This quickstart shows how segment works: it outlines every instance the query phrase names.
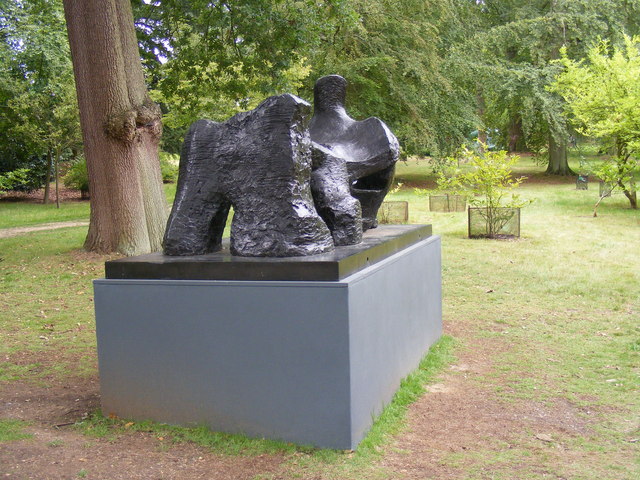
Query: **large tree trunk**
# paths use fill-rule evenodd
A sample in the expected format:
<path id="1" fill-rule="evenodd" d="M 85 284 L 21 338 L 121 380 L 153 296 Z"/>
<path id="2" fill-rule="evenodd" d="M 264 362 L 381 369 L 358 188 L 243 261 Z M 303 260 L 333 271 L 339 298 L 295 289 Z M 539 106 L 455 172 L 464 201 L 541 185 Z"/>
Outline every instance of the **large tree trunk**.
<path id="1" fill-rule="evenodd" d="M 627 186 L 621 179 L 618 179 L 617 183 L 629 201 L 632 209 L 638 209 L 637 196 L 635 185 L 635 181 L 631 178 Z M 629 161 L 630 156 L 626 156 L 619 167 L 620 176 L 623 176 L 624 169 L 624 165 Z"/>
<path id="2" fill-rule="evenodd" d="M 556 140 L 553 134 L 549 134 L 549 160 L 548 167 L 546 171 L 547 174 L 560 175 L 575 175 L 575 173 L 570 169 L 568 164 L 567 147 L 566 138 L 559 142 Z"/>
<path id="3" fill-rule="evenodd" d="M 160 108 L 150 100 L 146 91 L 133 22 L 130 0 L 63 0 L 75 77 L 91 195 L 91 219 L 85 249 L 101 252 L 119 252 L 130 255 L 160 250 L 166 219 L 166 201 L 163 193 L 158 155 L 158 145 L 161 132 Z"/>

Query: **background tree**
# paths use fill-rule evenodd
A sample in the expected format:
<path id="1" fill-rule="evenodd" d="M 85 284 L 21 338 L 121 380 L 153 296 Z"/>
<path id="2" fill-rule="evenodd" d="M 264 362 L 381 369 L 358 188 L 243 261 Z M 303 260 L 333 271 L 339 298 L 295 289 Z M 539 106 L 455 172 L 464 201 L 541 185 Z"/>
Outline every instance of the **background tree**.
<path id="1" fill-rule="evenodd" d="M 528 149 L 548 152 L 548 174 L 572 174 L 567 161 L 567 140 L 569 133 L 564 116 L 562 99 L 547 89 L 559 71 L 559 66 L 551 61 L 559 57 L 560 48 L 564 46 L 571 59 L 584 58 L 588 49 L 601 38 L 607 38 L 615 44 L 621 42 L 624 33 L 637 31 L 640 14 L 640 2 L 633 0 L 536 0 L 529 2 L 514 0 L 487 0 L 482 2 L 473 2 L 475 11 L 480 18 L 477 33 L 459 47 L 460 59 L 473 74 L 482 90 L 484 124 L 498 129 L 502 134 L 502 144 L 512 149 Z"/>
<path id="2" fill-rule="evenodd" d="M 286 92 L 296 92 L 310 72 L 309 54 L 329 32 L 334 21 L 343 14 L 342 6 L 347 0 L 330 0 L 319 2 L 312 0 L 289 1 L 231 0 L 216 2 L 201 0 L 158 0 L 151 2 L 136 0 L 134 6 L 138 36 L 153 97 L 163 106 L 165 126 L 169 128 L 169 136 L 162 146 L 168 151 L 176 153 L 189 124 L 200 118 L 223 120 L 238 112 L 253 108 L 268 96 Z"/>
<path id="3" fill-rule="evenodd" d="M 437 155 L 445 153 L 461 143 L 465 136 L 472 128 L 475 115 L 472 108 L 474 93 L 462 88 L 451 69 L 454 65 L 446 61 L 447 53 L 456 36 L 465 27 L 459 24 L 456 2 L 445 0 L 409 0 L 401 2 L 352 0 L 348 3 L 354 12 L 335 25 L 332 35 L 319 44 L 311 58 L 312 70 L 311 81 L 325 74 L 336 73 L 345 77 L 349 82 L 347 99 L 349 111 L 356 118 L 375 116 L 382 118 L 393 130 L 407 153 Z"/>
<path id="4" fill-rule="evenodd" d="M 611 48 L 608 42 L 603 42 L 589 51 L 586 61 L 570 60 L 563 49 L 561 63 L 564 69 L 551 89 L 561 95 L 565 99 L 567 112 L 581 134 L 601 140 L 614 154 L 610 162 L 605 162 L 597 171 L 603 180 L 622 191 L 628 199 L 632 208 L 638 209 L 635 187 L 635 177 L 640 174 L 640 65 L 640 37 L 632 39 L 627 37 L 624 46 Z"/>
<path id="5" fill-rule="evenodd" d="M 2 27 L 0 38 L 0 57 L 3 67 L 0 73 L 0 94 L 2 113 L 0 117 L 0 172 L 27 167 L 29 171 L 24 178 L 30 187 L 39 188 L 45 184 L 45 203 L 49 198 L 48 189 L 53 167 L 63 158 L 70 156 L 71 150 L 79 148 L 79 125 L 72 70 L 61 2 L 52 0 L 34 0 L 30 2 L 21 2 L 14 0 L 5 0 L 0 3 L 0 20 Z M 46 166 L 46 175 L 41 175 L 42 167 Z"/>
<path id="6" fill-rule="evenodd" d="M 73 63 L 91 194 L 91 212 L 89 232 L 85 244 L 88 250 L 103 252 L 119 252 L 130 255 L 160 250 L 166 218 L 166 201 L 163 193 L 158 156 L 158 145 L 161 134 L 160 109 L 148 97 L 141 64 L 129 0 L 64 0 L 64 6 Z"/>
<path id="7" fill-rule="evenodd" d="M 63 156 L 72 156 L 81 146 L 80 132 L 76 99 L 72 76 L 70 71 L 65 71 L 64 77 L 59 78 L 60 84 L 52 84 L 43 92 L 26 91 L 10 100 L 7 104 L 15 111 L 15 118 L 19 121 L 10 130 L 12 134 L 17 134 L 29 139 L 33 149 L 46 152 L 47 166 L 47 173 L 45 179 L 44 203 L 49 203 L 49 188 L 52 175 L 55 181 L 56 204 L 59 208 L 59 198 L 58 191 L 60 172 L 60 166 Z"/>
<path id="8" fill-rule="evenodd" d="M 311 100 L 314 80 L 325 74 L 339 73 L 349 80 L 349 108 L 356 117 L 378 116 L 391 126 L 408 153 L 437 154 L 459 144 L 474 123 L 473 94 L 468 94 L 450 70 L 455 64 L 445 62 L 446 53 L 455 39 L 455 34 L 462 36 L 466 27 L 458 21 L 457 2 L 446 0 L 391 2 L 387 0 L 314 0 L 288 1 L 228 0 L 223 2 L 163 0 L 148 2 L 134 1 L 139 42 L 142 47 L 153 97 L 163 105 L 165 125 L 170 131 L 162 146 L 175 153 L 187 126 L 196 119 L 204 117 L 221 120 L 237 112 L 251 108 L 268 96 L 289 91 Z"/>

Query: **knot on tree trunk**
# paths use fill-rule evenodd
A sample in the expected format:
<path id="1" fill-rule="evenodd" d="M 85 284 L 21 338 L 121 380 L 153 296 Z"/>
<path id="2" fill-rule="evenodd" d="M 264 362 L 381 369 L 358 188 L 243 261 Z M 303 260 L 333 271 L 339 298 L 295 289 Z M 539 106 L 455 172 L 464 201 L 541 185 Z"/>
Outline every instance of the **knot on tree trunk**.
<path id="1" fill-rule="evenodd" d="M 159 105 L 147 99 L 143 104 L 137 106 L 132 109 L 120 111 L 110 115 L 105 123 L 105 131 L 108 136 L 124 143 L 131 143 L 143 134 L 149 135 L 155 138 L 159 138 L 162 132 L 161 113 Z"/>

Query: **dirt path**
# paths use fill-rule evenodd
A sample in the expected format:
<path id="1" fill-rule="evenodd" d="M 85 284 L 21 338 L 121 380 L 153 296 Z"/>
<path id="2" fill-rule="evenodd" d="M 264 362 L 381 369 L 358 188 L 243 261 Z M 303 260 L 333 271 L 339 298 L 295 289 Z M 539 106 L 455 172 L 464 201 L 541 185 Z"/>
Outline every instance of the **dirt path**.
<path id="1" fill-rule="evenodd" d="M 52 230 L 62 228 L 82 226 L 89 226 L 89 221 L 68 221 L 66 222 L 46 223 L 32 226 L 8 228 L 0 229 L 0 238 L 7 238 L 22 235 L 27 233 L 48 230 Z"/>
<path id="2" fill-rule="evenodd" d="M 532 469 L 543 474 L 539 454 L 550 462 L 550 478 L 561 479 L 566 477 L 551 474 L 554 465 L 565 463 L 572 453 L 556 439 L 588 432 L 590 428 L 576 407 L 565 401 L 542 404 L 525 401 L 506 405 L 498 399 L 494 388 L 503 382 L 498 375 L 492 385 L 478 379 L 495 372 L 494 354 L 509 348 L 509 344 L 501 339 L 479 339 L 469 331 L 456 330 L 449 325 L 448 330 L 467 344 L 458 354 L 458 362 L 442 374 L 438 383 L 430 386 L 427 393 L 409 409 L 408 428 L 385 447 L 382 459 L 371 468 L 380 473 L 375 478 L 411 480 L 477 478 L 528 478 Z M 0 477 L 10 479 L 70 479 L 74 478 L 107 479 L 157 479 L 278 480 L 298 478 L 312 480 L 343 478 L 339 474 L 311 471 L 297 465 L 296 458 L 285 454 L 233 456 L 217 454 L 203 447 L 188 443 L 176 444 L 154 432 L 130 432 L 115 437 L 93 438 L 76 431 L 71 425 L 99 407 L 99 379 L 94 377 L 87 379 L 67 379 L 63 383 L 41 387 L 17 383 L 0 384 L 0 418 L 23 419 L 31 424 L 26 430 L 34 435 L 32 439 L 0 444 Z M 473 453 L 493 452 L 501 459 L 513 448 L 531 450 L 530 464 L 499 465 L 509 476 L 493 477 L 494 465 L 484 466 Z M 479 469 L 477 477 L 466 476 L 474 468 Z M 348 478 L 372 478 L 366 475 Z"/>
<path id="3" fill-rule="evenodd" d="M 72 425 L 99 407 L 99 383 L 96 377 L 87 379 L 71 379 L 65 384 L 52 385 L 46 388 L 18 383 L 0 384 L 0 417 L 24 420 L 30 424 L 25 430 L 34 436 L 30 439 L 0 444 L 0 478 L 44 480 L 84 478 L 108 480 L 179 480 L 202 479 L 237 480 L 272 477 L 255 477 L 278 471 L 285 458 L 281 455 L 233 456 L 213 454 L 210 450 L 190 443 L 176 444 L 151 432 L 135 432 L 117 437 L 96 438 L 79 433 Z"/>
<path id="4" fill-rule="evenodd" d="M 590 433 L 590 426 L 577 406 L 563 400 L 549 401 L 544 403 L 527 400 L 506 403 L 494 392 L 507 385 L 506 380 L 496 373 L 494 354 L 509 349 L 509 344 L 501 339 L 471 338 L 462 331 L 456 331 L 455 336 L 465 340 L 466 346 L 459 354 L 459 362 L 442 375 L 439 383 L 429 386 L 426 393 L 409 410 L 407 431 L 397 437 L 380 463 L 394 474 L 388 478 L 407 480 L 428 479 L 432 480 L 485 479 L 508 479 L 545 478 L 569 480 L 556 472 L 559 465 L 563 465 L 571 454 L 562 444 L 561 439 Z M 527 450 L 529 462 L 512 461 L 510 451 Z M 487 377 L 493 378 L 493 382 L 486 382 Z"/>

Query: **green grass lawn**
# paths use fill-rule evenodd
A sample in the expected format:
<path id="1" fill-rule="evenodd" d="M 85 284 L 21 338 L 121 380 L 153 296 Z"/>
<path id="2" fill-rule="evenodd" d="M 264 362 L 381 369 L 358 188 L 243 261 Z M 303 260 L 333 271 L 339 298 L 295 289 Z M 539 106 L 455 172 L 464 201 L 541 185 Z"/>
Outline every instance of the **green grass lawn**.
<path id="1" fill-rule="evenodd" d="M 60 208 L 56 208 L 55 202 L 46 205 L 41 203 L 0 200 L 0 229 L 6 228 L 32 226 L 45 223 L 72 221 L 89 221 L 90 205 L 89 200 L 85 201 L 73 200 L 60 203 Z M 176 184 L 164 184 L 165 194 L 169 205 L 175 196 Z"/>
<path id="2" fill-rule="evenodd" d="M 491 355 L 494 367 L 473 378 L 481 388 L 489 389 L 501 405 L 551 405 L 562 402 L 572 405 L 589 428 L 581 433 L 556 433 L 558 447 L 539 448 L 531 432 L 522 432 L 513 439 L 519 448 L 507 448 L 487 438 L 486 449 L 444 455 L 440 461 L 454 469 L 459 468 L 459 479 L 511 478 L 514 465 L 522 466 L 522 478 L 621 479 L 640 479 L 639 447 L 640 421 L 640 213 L 629 208 L 627 199 L 619 195 L 604 200 L 595 219 L 592 215 L 598 189 L 576 190 L 574 178 L 545 178 L 531 158 L 524 158 L 516 172 L 531 177 L 520 188 L 521 196 L 535 201 L 522 211 L 520 240 L 467 240 L 466 213 L 430 213 L 427 198 L 416 195 L 413 187 L 430 185 L 426 161 L 400 163 L 397 178 L 405 184 L 390 200 L 408 200 L 411 223 L 431 223 L 435 234 L 442 236 L 444 321 L 450 331 L 463 332 L 456 340 L 456 354 L 473 355 L 472 343 L 485 341 L 501 347 Z M 32 382 L 39 386 L 73 377 L 97 375 L 91 280 L 102 276 L 104 257 L 80 252 L 86 229 L 71 228 L 0 240 L 0 382 Z M 404 478 L 388 472 L 379 462 L 389 451 L 388 440 L 378 440 L 352 455 L 323 451 L 300 451 L 289 456 L 291 476 L 317 474 L 317 478 L 353 479 Z M 220 444 L 194 434 L 175 434 L 224 452 Z M 117 436 L 124 426 L 97 419 L 95 424 Z M 401 428 L 400 416 L 391 420 L 392 427 L 381 427 L 384 436 Z"/>
<path id="3" fill-rule="evenodd" d="M 516 173 L 531 176 L 530 181 L 522 184 L 519 194 L 535 202 L 521 210 L 521 239 L 515 241 L 467 240 L 466 213 L 430 213 L 427 197 L 420 199 L 409 188 L 394 194 L 391 199 L 410 201 L 410 222 L 430 223 L 443 240 L 444 317 L 446 321 L 472 331 L 474 337 L 505 340 L 509 348 L 495 355 L 497 369 L 476 381 L 495 386 L 496 395 L 507 405 L 511 402 L 568 402 L 587 411 L 592 408 L 607 412 L 595 420 L 594 433 L 581 436 L 567 435 L 565 449 L 572 455 L 592 451 L 604 456 L 601 462 L 588 462 L 563 465 L 556 474 L 560 478 L 608 478 L 625 479 L 640 478 L 640 458 L 636 444 L 628 442 L 639 437 L 640 385 L 640 212 L 631 210 L 625 196 L 615 195 L 601 203 L 597 219 L 591 215 L 598 196 L 597 184 L 586 191 L 576 190 L 574 177 L 543 183 L 545 179 L 531 159 L 523 159 Z M 491 478 L 514 478 L 507 472 L 517 463 L 530 464 L 535 445 L 529 444 L 531 448 L 518 453 L 501 467 L 500 453 L 492 446 L 484 452 L 462 454 L 450 459 L 453 465 L 461 458 L 478 466 L 475 474 L 468 472 L 462 478 L 484 478 L 488 469 L 495 473 Z M 540 473 L 530 472 L 521 478 L 548 478 Z M 401 164 L 398 177 L 406 178 Z M 409 178 L 414 167 L 408 166 Z"/>
<path id="4" fill-rule="evenodd" d="M 55 203 L 46 205 L 38 203 L 16 202 L 0 201 L 0 228 L 7 228 L 29 226 L 53 222 L 76 221 L 89 220 L 89 201 L 74 201 L 61 203 L 60 208 L 56 208 Z"/>

